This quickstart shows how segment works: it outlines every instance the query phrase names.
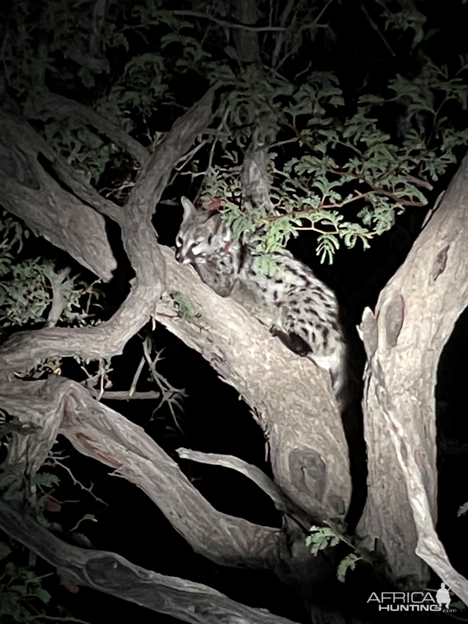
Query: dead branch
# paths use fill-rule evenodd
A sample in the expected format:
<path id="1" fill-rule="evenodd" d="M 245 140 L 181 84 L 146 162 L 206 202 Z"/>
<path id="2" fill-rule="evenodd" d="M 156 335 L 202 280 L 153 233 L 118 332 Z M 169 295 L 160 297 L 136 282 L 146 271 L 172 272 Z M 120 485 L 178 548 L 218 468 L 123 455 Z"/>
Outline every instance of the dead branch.
<path id="1" fill-rule="evenodd" d="M 120 401 L 139 400 L 153 400 L 161 398 L 161 393 L 158 391 L 136 391 L 131 394 L 127 391 L 105 391 L 101 393 L 90 389 L 91 394 L 95 395 L 95 399 L 98 394 L 101 398 L 101 400 L 116 400 Z"/>

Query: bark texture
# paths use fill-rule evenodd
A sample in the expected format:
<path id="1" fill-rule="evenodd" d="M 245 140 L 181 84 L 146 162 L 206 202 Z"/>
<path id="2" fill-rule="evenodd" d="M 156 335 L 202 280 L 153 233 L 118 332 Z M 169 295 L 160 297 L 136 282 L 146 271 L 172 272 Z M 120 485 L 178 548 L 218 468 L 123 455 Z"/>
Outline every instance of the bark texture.
<path id="1" fill-rule="evenodd" d="M 40 525 L 31 514 L 13 504 L 7 504 L 0 500 L 0 526 L 35 553 L 58 569 L 64 584 L 85 586 L 123 599 L 159 613 L 168 614 L 182 621 L 194 624 L 230 624 L 234 622 L 241 622 L 247 624 L 294 624 L 291 620 L 274 615 L 263 609 L 254 609 L 230 599 L 226 596 L 204 585 L 175 577 L 165 576 L 139 566 L 114 553 L 95 550 L 87 550 L 70 545 L 56 537 Z"/>
<path id="2" fill-rule="evenodd" d="M 80 176 L 48 149 L 29 125 L 9 115 L 1 135 L 9 137 L 3 186 L 5 206 L 66 250 L 70 239 L 70 253 L 86 267 L 93 267 L 96 273 L 107 278 L 113 261 L 103 229 L 102 215 L 115 220 L 121 228 L 123 245 L 135 273 L 127 299 L 109 321 L 93 327 L 81 329 L 46 327 L 39 330 L 19 332 L 0 346 L 0 392 L 3 408 L 34 426 L 29 436 L 17 436 L 11 445 L 9 460 L 11 479 L 25 470 L 33 475 L 39 469 L 59 433 L 65 435 L 77 450 L 119 470 L 120 474 L 143 489 L 196 551 L 223 565 L 271 569 L 310 600 L 310 578 L 321 578 L 323 565 L 305 548 L 303 527 L 332 516 L 344 516 L 349 503 L 351 487 L 346 442 L 325 372 L 290 352 L 235 301 L 220 298 L 201 282 L 193 270 L 176 264 L 172 250 L 159 247 L 150 219 L 175 164 L 210 122 L 213 93 L 209 93 L 181 118 L 152 156 L 140 157 L 143 167 L 125 208 L 104 199 Z M 263 527 L 217 512 L 190 484 L 174 462 L 143 431 L 96 400 L 90 391 L 71 381 L 52 376 L 46 381 L 24 381 L 14 378 L 25 373 L 46 357 L 79 355 L 85 358 L 101 358 L 121 353 L 128 340 L 151 318 L 159 320 L 207 359 L 227 382 L 234 386 L 250 405 L 267 438 L 274 476 L 274 484 L 257 469 L 242 467 L 271 498 L 276 506 L 294 520 L 287 530 Z M 72 561 L 51 559 L 46 535 L 39 532 L 44 548 L 33 542 L 4 513 L 0 521 L 5 530 L 72 576 L 74 582 L 85 582 Z M 118 139 L 138 156 L 138 150 L 95 116 L 57 97 L 49 101 L 55 115 L 60 105 Z M 22 201 L 38 178 L 50 194 L 61 192 L 60 204 L 43 196 L 42 211 L 36 211 L 37 202 Z M 180 316 L 173 295 L 181 292 L 202 315 L 192 324 Z M 100 574 L 111 579 L 116 558 L 99 555 Z M 228 603 L 215 609 L 217 621 L 229 621 L 231 607 Z M 25 168 L 8 167 L 8 163 L 16 163 L 19 153 L 24 152 Z M 205 611 L 194 621 L 213 622 L 213 613 Z M 258 615 L 244 613 L 241 621 L 262 622 Z M 75 215 L 64 227 L 62 217 L 68 210 Z M 79 242 L 89 235 L 94 244 L 80 246 Z M 188 591 L 187 600 L 193 597 L 192 610 L 197 610 L 197 598 Z M 47 157 L 47 164 L 36 157 L 40 149 Z M 264 621 L 283 621 L 264 614 Z M 173 606 L 167 611 L 159 604 L 159 611 L 175 613 Z M 121 580 L 129 580 L 126 569 Z M 98 589 L 108 591 L 104 582 Z M 85 218 L 89 211 L 96 219 Z"/>
<path id="3" fill-rule="evenodd" d="M 453 570 L 435 530 L 437 515 L 436 429 L 434 391 L 440 355 L 451 334 L 456 321 L 468 304 L 468 256 L 465 249 L 468 236 L 468 159 L 466 157 L 438 207 L 429 218 L 404 263 L 381 293 L 375 311 L 365 310 L 361 331 L 368 358 L 365 376 L 365 393 L 363 401 L 369 472 L 369 490 L 367 503 L 359 528 L 361 533 L 377 541 L 376 548 L 384 552 L 396 576 L 416 576 L 422 583 L 427 575 L 426 563 L 467 603 L 468 599 L 468 582 Z"/>
<path id="4" fill-rule="evenodd" d="M 200 312 L 202 316 L 196 323 L 189 323 L 176 315 L 170 295 L 162 298 L 157 317 L 168 329 L 202 354 L 226 382 L 235 387 L 241 396 L 255 411 L 255 415 L 267 438 L 272 468 L 276 482 L 292 501 L 318 521 L 346 514 L 351 492 L 347 446 L 340 418 L 332 396 L 326 373 L 311 362 L 292 353 L 262 325 L 248 314 L 240 305 L 228 298 L 221 298 L 204 285 L 191 267 L 177 265 L 171 250 L 163 248 L 169 284 L 189 300 L 195 312 Z"/>
<path id="5" fill-rule="evenodd" d="M 3 206 L 103 279 L 109 280 L 116 265 L 106 236 L 104 216 L 120 226 L 123 246 L 135 274 L 128 297 L 110 321 L 85 329 L 47 328 L 17 333 L 0 347 L 0 398 L 4 409 L 35 426 L 28 436 L 17 436 L 10 446 L 11 479 L 21 471 L 37 472 L 60 432 L 80 451 L 112 467 L 143 490 L 196 551 L 222 565 L 272 569 L 299 592 L 313 614 L 312 580 L 321 579 L 323 564 L 305 549 L 302 527 L 346 514 L 352 494 L 347 444 L 327 375 L 309 360 L 291 353 L 235 300 L 219 297 L 201 281 L 193 269 L 176 264 L 173 251 L 159 246 L 151 219 L 175 165 L 212 121 L 213 92 L 209 92 L 179 119 L 152 155 L 105 118 L 59 95 L 41 101 L 38 117 L 72 115 L 106 135 L 140 163 L 141 170 L 125 208 L 101 197 L 84 179 L 53 153 L 30 125 L 15 116 L 0 114 L 0 186 Z M 465 160 L 442 202 L 426 224 L 404 264 L 382 292 L 375 311 L 366 310 L 360 329 L 368 357 L 363 404 L 369 467 L 369 497 L 358 529 L 370 548 L 383 552 L 394 576 L 416 578 L 418 586 L 427 578 L 427 564 L 463 599 L 468 602 L 468 584 L 451 566 L 435 531 L 436 513 L 436 462 L 434 389 L 439 356 L 468 300 L 468 257 L 465 250 L 468 233 L 468 164 Z M 207 455 L 185 449 L 180 451 L 185 458 L 237 469 L 255 482 L 285 515 L 283 530 L 258 525 L 218 512 L 201 496 L 177 466 L 143 430 L 100 403 L 89 390 L 73 382 L 52 375 L 47 381 L 24 381 L 16 378 L 48 356 L 99 358 L 120 354 L 126 344 L 149 320 L 157 320 L 206 359 L 225 382 L 237 389 L 265 434 L 274 480 L 236 458 Z M 17 520 L 20 510 L 6 507 L 0 500 L 0 526 L 60 569 L 70 581 L 121 595 L 146 606 L 191 622 L 287 622 L 280 618 L 242 607 L 210 589 L 146 572 L 110 553 L 87 554 L 57 541 L 25 513 L 26 532 Z M 254 206 L 269 206 L 268 147 L 255 139 L 247 150 L 242 176 L 244 194 Z M 249 29 L 237 37 L 238 53 L 245 62 L 260 63 L 255 34 Z M 254 25 L 256 18 L 245 1 L 238 5 L 237 22 Z M 182 295 L 195 313 L 190 319 L 182 314 L 177 303 Z M 341 621 L 339 614 L 315 614 L 314 621 Z"/>

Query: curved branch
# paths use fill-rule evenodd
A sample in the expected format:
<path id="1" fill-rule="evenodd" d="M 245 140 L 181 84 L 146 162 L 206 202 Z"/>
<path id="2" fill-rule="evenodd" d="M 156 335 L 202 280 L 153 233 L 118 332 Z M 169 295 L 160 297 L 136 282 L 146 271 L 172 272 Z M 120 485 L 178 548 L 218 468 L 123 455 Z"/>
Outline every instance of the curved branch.
<path id="1" fill-rule="evenodd" d="M 196 138 L 210 122 L 212 118 L 212 111 L 215 88 L 212 88 L 190 109 L 180 118 L 175 122 L 169 134 L 161 144 L 157 146 L 150 160 L 143 166 L 137 181 L 130 194 L 127 206 L 132 210 L 142 211 L 148 215 L 152 215 L 161 195 L 167 184 L 171 173 L 178 160 L 187 152 Z"/>
<path id="2" fill-rule="evenodd" d="M 271 498 L 277 510 L 284 512 L 303 521 L 305 525 L 309 520 L 303 512 L 295 506 L 292 502 L 272 480 L 261 470 L 256 466 L 249 463 L 235 456 L 201 452 L 183 448 L 176 449 L 180 458 L 200 463 L 224 467 L 232 469 L 244 475 L 258 486 L 265 494 Z"/>
<path id="3" fill-rule="evenodd" d="M 88 391 L 78 383 L 52 375 L 47 381 L 29 382 L 13 381 L 7 389 L 0 389 L 0 400 L 3 408 L 26 421 L 31 421 L 30 413 L 36 416 L 33 421 L 39 428 L 46 419 L 59 424 L 58 433 L 63 434 L 80 453 L 91 457 L 113 468 L 123 477 L 142 489 L 195 551 L 222 565 L 270 569 L 276 562 L 281 537 L 278 529 L 262 526 L 216 511 L 193 486 L 174 461 L 139 426 L 132 423 L 117 412 L 93 399 Z M 44 444 L 50 446 L 53 441 Z"/>
<path id="4" fill-rule="evenodd" d="M 17 508 L 11 501 L 5 502 L 0 499 L 0 527 L 16 540 L 22 543 L 57 569 L 64 582 L 85 586 L 126 600 L 160 613 L 164 613 L 191 624 L 220 624 L 237 621 L 247 624 L 295 624 L 290 620 L 276 616 L 263 609 L 254 609 L 241 604 L 207 586 L 179 578 L 162 575 L 136 565 L 117 554 L 105 551 L 87 550 L 70 545 L 53 535 L 39 524 L 31 515 Z"/>
<path id="5" fill-rule="evenodd" d="M 15 370 L 28 370 L 47 357 L 78 355 L 85 358 L 99 358 L 120 354 L 128 340 L 155 315 L 157 303 L 164 288 L 165 278 L 164 260 L 160 253 L 156 235 L 151 222 L 151 217 L 165 187 L 171 171 L 177 161 L 189 148 L 197 136 L 210 121 L 213 91 L 209 91 L 204 97 L 176 122 L 164 141 L 143 168 L 124 209 L 104 200 L 86 183 L 75 175 L 69 176 L 74 191 L 92 201 L 92 207 L 101 210 L 117 221 L 121 227 L 123 244 L 136 275 L 131 292 L 117 313 L 108 321 L 98 326 L 79 329 L 51 328 L 17 333 L 0 347 L 0 362 L 5 372 Z M 96 223 L 103 223 L 102 218 L 86 205 L 79 203 L 92 218 L 90 224 L 81 220 L 83 213 L 79 211 L 74 213 L 74 222 L 68 225 L 69 229 L 63 230 L 61 207 L 56 203 L 45 212 L 50 220 L 50 228 L 55 237 L 53 241 L 60 247 L 67 250 L 86 266 L 88 256 L 93 258 L 93 264 L 99 266 L 101 251 L 105 262 L 105 253 L 97 242 L 95 233 L 88 230 L 87 226 L 101 231 Z M 75 235 L 83 245 L 85 252 L 74 251 L 73 242 Z M 76 208 L 76 197 L 69 192 L 63 199 L 65 206 L 67 201 Z M 27 222 L 35 204 L 28 201 L 26 213 L 23 217 Z M 37 142 L 42 139 L 31 129 L 27 136 Z M 9 208 L 11 201 L 11 190 L 8 186 L 5 205 Z M 68 169 L 57 159 L 57 170 L 63 173 Z M 27 141 L 18 135 L 18 140 L 27 153 Z M 35 226 L 43 233 L 42 215 Z M 17 190 L 25 193 L 29 190 L 23 185 Z M 86 235 L 84 240 L 81 227 Z"/>
<path id="6" fill-rule="evenodd" d="M 24 221 L 35 233 L 39 233 L 59 248 L 65 250 L 81 264 L 106 281 L 111 279 L 116 262 L 107 239 L 104 219 L 78 197 L 69 192 L 69 187 L 54 175 L 53 164 L 57 156 L 27 122 L 10 114 L 0 111 L 0 187 L 1 201 L 4 208 Z"/>
<path id="7" fill-rule="evenodd" d="M 161 261 L 154 230 L 151 225 L 145 227 L 146 223 L 136 224 L 136 230 L 123 230 L 127 249 L 132 258 L 138 258 L 135 268 L 136 276 L 133 281 L 133 286 L 129 296 L 110 320 L 94 327 L 80 328 L 48 328 L 18 332 L 0 346 L 0 369 L 3 375 L 17 371 L 26 372 L 46 358 L 55 356 L 66 357 L 78 356 L 95 359 L 120 354 L 130 338 L 144 326 L 155 312 L 156 306 L 164 286 L 164 261 Z"/>
<path id="8" fill-rule="evenodd" d="M 106 136 L 114 143 L 126 151 L 138 162 L 142 165 L 148 162 L 150 158 L 150 153 L 146 148 L 111 121 L 89 107 L 63 96 L 56 94 L 48 94 L 34 100 L 34 110 L 32 114 L 34 118 L 45 120 L 51 117 L 68 119 L 75 118 L 83 123 L 91 126 Z"/>

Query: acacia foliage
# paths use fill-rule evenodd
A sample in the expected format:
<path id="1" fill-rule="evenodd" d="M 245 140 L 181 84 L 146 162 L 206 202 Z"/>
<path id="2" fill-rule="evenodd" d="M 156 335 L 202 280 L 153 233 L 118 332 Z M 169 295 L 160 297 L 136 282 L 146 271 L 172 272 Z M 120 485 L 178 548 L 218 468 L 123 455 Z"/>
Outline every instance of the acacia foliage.
<path id="1" fill-rule="evenodd" d="M 425 3 L 378 2 L 371 13 L 354 9 L 356 37 L 377 31 L 376 58 L 384 59 L 376 72 L 369 62 L 366 76 L 356 68 L 356 83 L 342 90 L 339 64 L 333 67 L 338 53 L 346 53 L 335 32 L 345 8 L 338 2 L 260 2 L 257 23 L 250 27 L 259 39 L 259 62 L 241 64 L 234 41 L 239 28 L 229 16 L 229 2 L 179 2 L 156 0 L 93 2 L 19 0 L 4 9 L 2 61 L 3 106 L 18 107 L 41 131 L 49 143 L 100 190 L 118 201 L 126 196 L 136 175 L 136 164 L 124 150 L 71 113 L 65 117 L 54 116 L 40 105 L 51 93 L 59 93 L 86 103 L 152 149 L 160 143 L 172 121 L 209 85 L 219 85 L 220 99 L 213 130 L 203 136 L 177 168 L 178 187 L 191 179 L 204 205 L 221 207 L 238 237 L 249 237 L 261 254 L 269 254 L 283 247 L 303 229 L 316 231 L 317 251 L 322 261 L 331 259 L 341 244 L 352 248 L 358 241 L 366 248 L 372 239 L 391 228 L 400 212 L 426 205 L 435 184 L 458 159 L 460 147 L 468 142 L 468 132 L 462 122 L 467 103 L 468 88 L 465 83 L 468 57 L 433 62 L 430 57 L 442 35 L 432 28 Z M 271 200 L 253 209 L 241 192 L 241 167 L 244 153 L 254 133 L 257 144 L 267 147 Z"/>

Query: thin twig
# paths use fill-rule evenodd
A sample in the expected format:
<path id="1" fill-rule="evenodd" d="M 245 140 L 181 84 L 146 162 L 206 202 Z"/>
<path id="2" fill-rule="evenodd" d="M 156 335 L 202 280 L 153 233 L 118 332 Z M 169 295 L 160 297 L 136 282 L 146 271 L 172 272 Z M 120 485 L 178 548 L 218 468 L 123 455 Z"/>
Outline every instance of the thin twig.
<path id="1" fill-rule="evenodd" d="M 142 357 L 139 364 L 134 376 L 132 382 L 130 389 L 128 393 L 131 398 L 135 392 L 138 381 L 144 366 L 145 361 L 145 357 Z"/>
<path id="2" fill-rule="evenodd" d="M 106 391 L 102 394 L 101 399 L 108 400 L 122 400 L 126 401 L 133 400 L 152 400 L 161 398 L 161 393 L 157 391 L 135 391 L 132 395 L 127 391 Z"/>
<path id="3" fill-rule="evenodd" d="M 149 366 L 152 377 L 160 389 L 161 393 L 160 403 L 156 408 L 153 413 L 157 411 L 164 403 L 167 403 L 177 429 L 182 433 L 184 433 L 179 423 L 178 417 L 175 412 L 173 405 L 181 409 L 180 400 L 186 396 L 185 390 L 177 388 L 171 385 L 167 379 L 157 371 L 157 365 L 162 359 L 162 350 L 156 353 L 154 359 L 151 358 L 150 349 L 152 342 L 151 337 L 147 336 L 143 343 L 144 358 Z"/>
<path id="4" fill-rule="evenodd" d="M 236 23 L 221 19 L 215 17 L 201 12 L 186 10 L 174 10 L 173 14 L 177 15 L 197 17 L 211 21 L 219 25 L 230 28 L 244 30 L 254 32 L 282 32 L 288 29 L 283 27 L 267 26 L 259 27 L 237 23 Z"/>
<path id="5" fill-rule="evenodd" d="M 285 39 L 284 32 L 277 37 L 275 48 L 272 57 L 272 61 L 271 63 L 272 67 L 276 67 L 278 58 Z M 288 0 L 288 1 L 280 18 L 280 23 L 282 27 L 285 27 L 286 22 L 291 12 L 294 5 L 294 0 Z"/>
<path id="6" fill-rule="evenodd" d="M 394 58 L 396 55 L 383 35 L 377 25 L 374 21 L 370 16 L 366 9 L 364 4 L 361 4 L 361 9 L 365 15 L 369 23 L 373 30 L 375 30 L 387 49 Z"/>

